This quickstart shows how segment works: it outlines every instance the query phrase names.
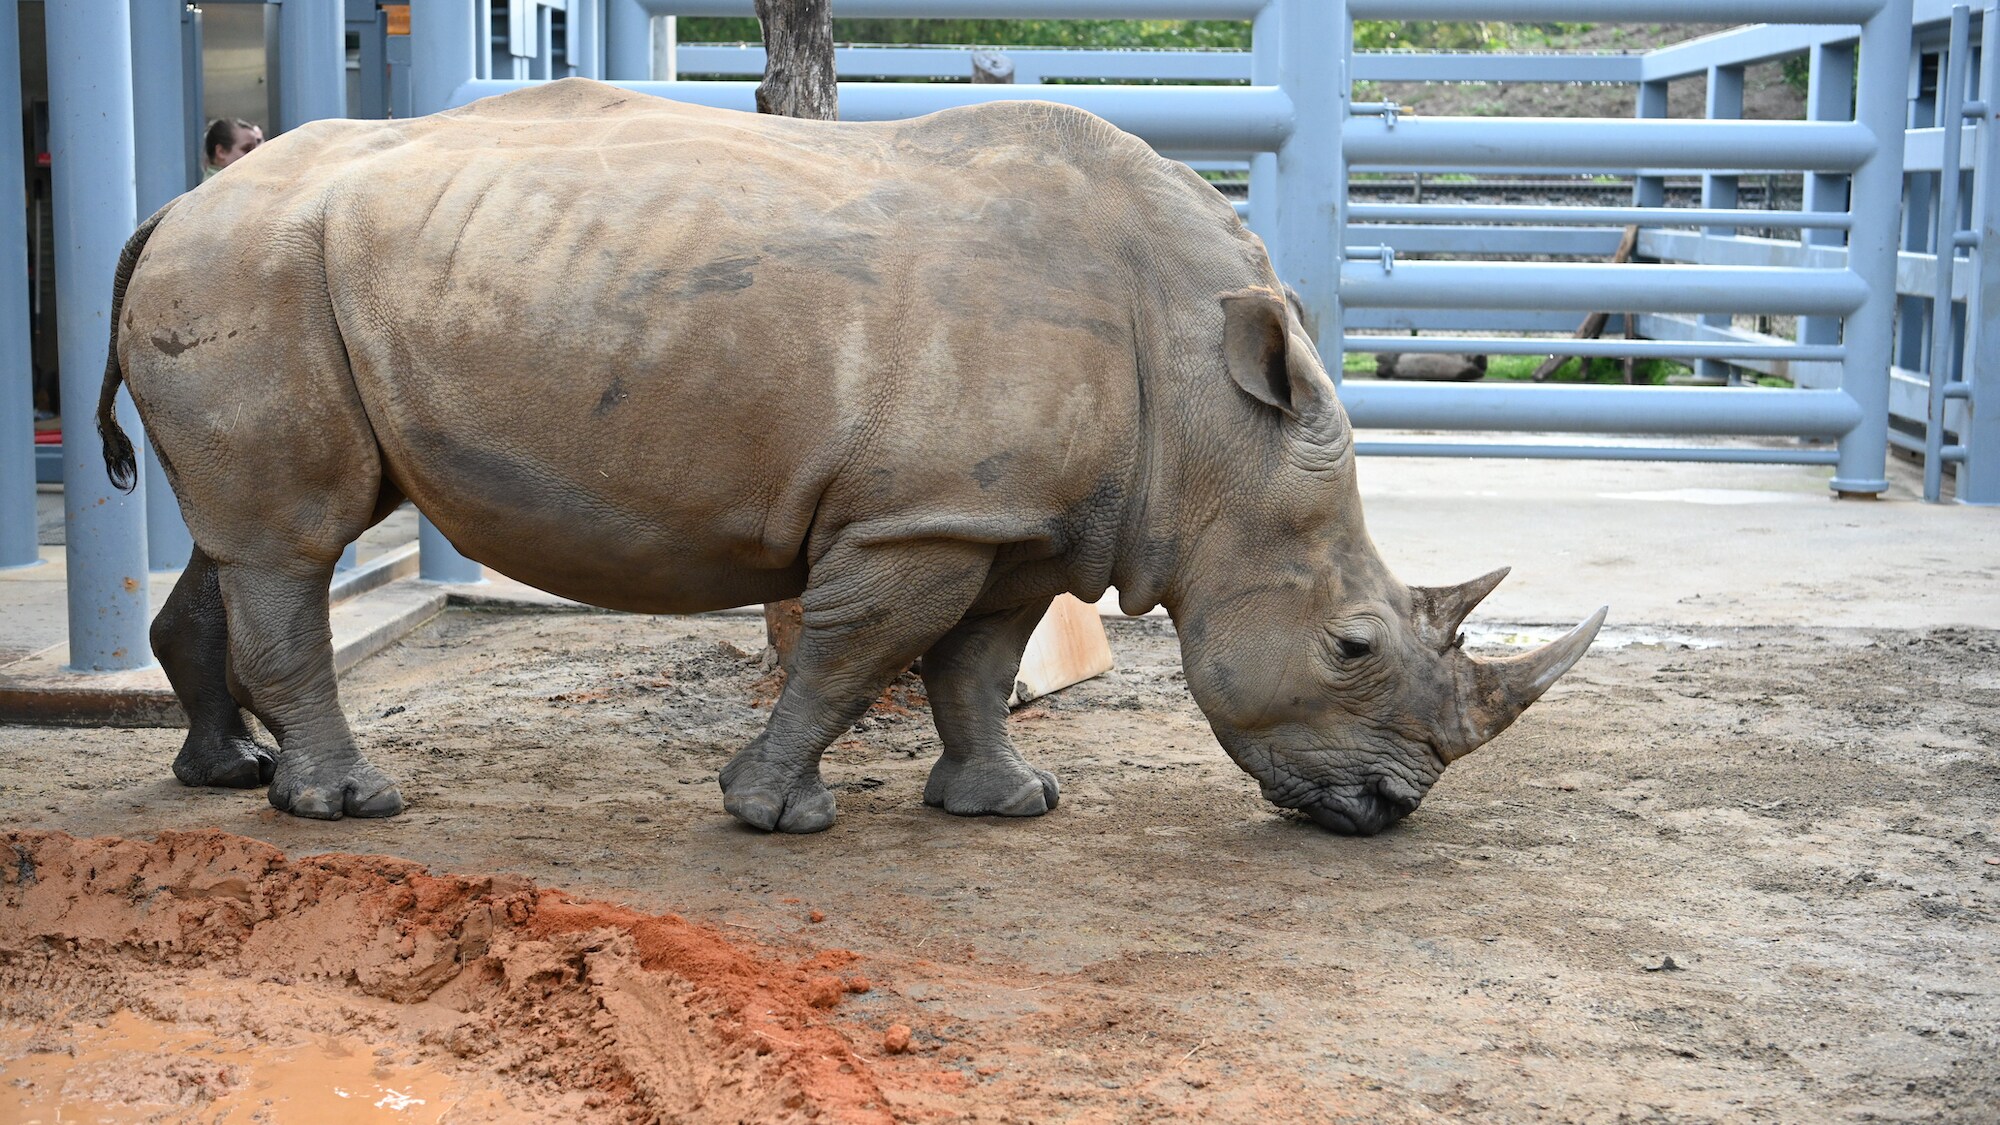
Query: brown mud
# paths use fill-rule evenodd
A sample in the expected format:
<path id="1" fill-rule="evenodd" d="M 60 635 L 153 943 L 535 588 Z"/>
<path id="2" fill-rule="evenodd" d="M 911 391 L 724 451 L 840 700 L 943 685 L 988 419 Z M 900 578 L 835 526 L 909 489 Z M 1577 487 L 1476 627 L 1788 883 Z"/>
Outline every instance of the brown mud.
<path id="1" fill-rule="evenodd" d="M 0 1061 L 15 1113 L 139 1119 L 172 1108 L 212 1121 L 268 1110 L 278 1121 L 349 1120 L 368 1107 L 411 1121 L 412 1100 L 454 1121 L 521 1119 L 734 1121 L 891 1120 L 869 1066 L 822 1015 L 867 981 L 847 970 L 855 955 L 827 950 L 803 959 L 774 958 L 683 918 L 577 899 L 518 877 L 435 876 L 409 860 L 335 854 L 289 861 L 274 847 L 239 836 L 204 832 L 164 832 L 153 842 L 18 831 L 0 838 L 0 1015 L 17 1030 Z"/>
<path id="2" fill-rule="evenodd" d="M 205 1035 L 223 1061 L 334 1047 L 381 1058 L 374 1084 L 452 1107 L 443 1120 L 585 1120 L 712 1111 L 749 1120 L 1218 1121 L 2000 1121 L 2000 634 L 1980 629 L 1627 631 L 1592 654 L 1503 738 L 1454 766 L 1416 815 L 1378 838 L 1344 839 L 1276 814 L 1216 746 L 1182 685 L 1171 627 L 1156 620 L 1110 622 L 1117 670 L 1016 712 L 1016 741 L 1064 782 L 1061 807 L 1040 820 L 955 819 L 920 804 L 937 741 L 913 678 L 827 755 L 842 821 L 818 837 L 764 837 L 722 815 L 714 774 L 769 715 L 756 617 L 520 616 L 453 611 L 350 675 L 343 696 L 365 749 L 402 781 L 410 811 L 391 821 L 322 823 L 279 817 L 259 794 L 186 790 L 170 779 L 177 731 L 0 729 L 0 819 L 35 870 L 5 886 L 0 1091 L 48 1048 L 92 1058 L 142 1017 L 159 1037 Z M 182 1049 L 121 1069 L 132 1083 L 214 1109 L 224 1082 Z M 71 841 L 48 833 L 159 840 Z"/>

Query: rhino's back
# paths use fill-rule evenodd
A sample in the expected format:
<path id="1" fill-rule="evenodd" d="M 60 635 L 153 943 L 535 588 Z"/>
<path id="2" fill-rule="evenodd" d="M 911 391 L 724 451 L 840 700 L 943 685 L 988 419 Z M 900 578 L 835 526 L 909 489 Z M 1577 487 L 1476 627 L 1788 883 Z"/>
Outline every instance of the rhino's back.
<path id="1" fill-rule="evenodd" d="M 797 568 L 807 538 L 862 523 L 887 536 L 935 531 L 1057 550 L 1078 509 L 1114 501 L 1136 421 L 1135 310 L 1122 169 L 1157 162 L 1141 143 L 1089 116 L 1046 104 L 982 107 L 884 125 L 801 122 L 685 106 L 575 79 L 402 124 L 331 123 L 282 138 L 232 182 L 217 179 L 195 197 L 218 214 L 263 206 L 294 216 L 317 214 L 331 304 L 390 477 L 469 553 L 549 588 L 605 603 L 614 591 L 632 608 L 688 608 L 631 596 L 634 584 L 689 587 L 692 572 Z M 521 559 L 511 554 L 554 538 L 588 562 Z"/>

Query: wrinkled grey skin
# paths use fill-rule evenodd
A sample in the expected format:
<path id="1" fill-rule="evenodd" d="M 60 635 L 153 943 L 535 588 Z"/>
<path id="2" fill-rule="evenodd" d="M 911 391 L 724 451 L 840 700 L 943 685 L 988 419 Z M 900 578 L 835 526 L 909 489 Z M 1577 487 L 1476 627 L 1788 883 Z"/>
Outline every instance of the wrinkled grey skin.
<path id="1" fill-rule="evenodd" d="M 955 814 L 1040 815 L 1059 802 L 1056 777 L 1023 761 L 1008 737 L 1006 699 L 1032 626 L 1058 592 L 1094 600 L 1115 584 L 1129 613 L 1165 604 L 1181 631 L 1189 684 L 1224 746 L 1274 800 L 1341 832 L 1374 832 L 1416 806 L 1446 763 L 1496 734 L 1581 654 L 1596 626 L 1516 661 L 1474 663 L 1455 648 L 1457 624 L 1491 582 L 1435 592 L 1405 587 L 1386 571 L 1362 524 L 1348 420 L 1260 244 L 1200 178 L 1089 114 L 1039 103 L 1002 103 L 878 125 L 803 121 L 689 107 L 568 79 L 413 122 L 318 122 L 277 138 L 146 222 L 121 261 L 101 425 L 114 481 L 130 478 L 134 453 L 109 410 L 121 380 L 129 385 L 198 545 L 153 638 L 192 727 L 174 771 L 189 784 L 268 787 L 273 806 L 309 817 L 394 815 L 403 805 L 393 781 L 361 755 L 338 704 L 326 588 L 341 549 L 408 497 L 469 557 L 548 591 L 615 609 L 669 614 L 802 597 L 801 641 L 766 730 L 719 774 L 727 811 L 758 829 L 815 832 L 835 819 L 818 760 L 899 671 L 919 657 L 943 747 L 924 800 Z M 239 704 L 276 734 L 277 752 L 251 741 Z"/>

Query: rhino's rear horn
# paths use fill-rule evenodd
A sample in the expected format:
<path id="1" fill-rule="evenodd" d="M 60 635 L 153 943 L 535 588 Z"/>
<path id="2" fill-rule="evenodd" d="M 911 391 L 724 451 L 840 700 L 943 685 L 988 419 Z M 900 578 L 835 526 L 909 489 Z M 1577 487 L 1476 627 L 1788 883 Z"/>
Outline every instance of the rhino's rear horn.
<path id="1" fill-rule="evenodd" d="M 1469 614 L 1510 572 L 1510 568 L 1503 567 L 1477 579 L 1452 587 L 1411 587 L 1414 620 L 1420 636 L 1430 647 L 1441 651 L 1453 645 L 1460 627 Z"/>
<path id="2" fill-rule="evenodd" d="M 1463 713 L 1466 742 L 1460 754 L 1467 753 L 1498 735 L 1581 658 L 1595 638 L 1609 610 L 1603 607 L 1565 636 L 1528 653 L 1508 658 L 1473 661 L 1472 690 Z"/>

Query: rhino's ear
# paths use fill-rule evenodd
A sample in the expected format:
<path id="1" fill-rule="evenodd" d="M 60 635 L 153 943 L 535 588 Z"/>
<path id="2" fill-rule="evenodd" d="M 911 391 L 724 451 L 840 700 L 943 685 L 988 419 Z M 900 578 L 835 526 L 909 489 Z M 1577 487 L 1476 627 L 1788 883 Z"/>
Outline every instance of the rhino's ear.
<path id="1" fill-rule="evenodd" d="M 1337 405 L 1334 389 L 1295 322 L 1289 318 L 1286 297 L 1278 291 L 1263 287 L 1252 287 L 1220 295 L 1225 316 L 1224 355 L 1231 377 L 1246 394 L 1296 420 L 1312 422 L 1324 417 L 1329 409 Z"/>

